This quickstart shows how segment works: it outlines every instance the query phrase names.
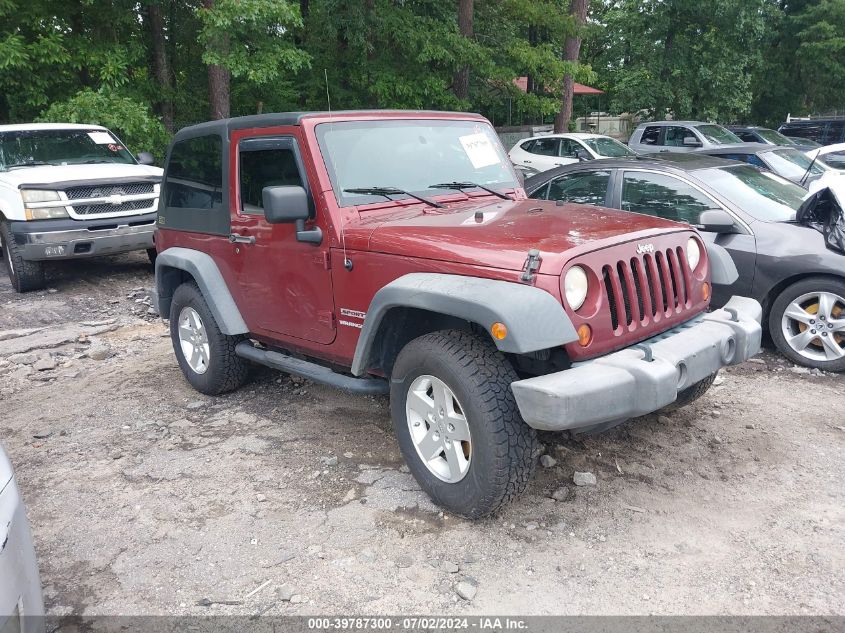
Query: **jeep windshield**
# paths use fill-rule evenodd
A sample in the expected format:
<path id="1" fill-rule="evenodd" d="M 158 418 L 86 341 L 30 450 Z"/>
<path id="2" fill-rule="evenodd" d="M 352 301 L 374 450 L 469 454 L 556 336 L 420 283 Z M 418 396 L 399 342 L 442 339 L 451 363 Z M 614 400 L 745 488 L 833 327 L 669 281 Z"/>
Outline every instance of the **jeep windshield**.
<path id="1" fill-rule="evenodd" d="M 93 163 L 111 163 L 136 164 L 135 159 L 119 140 L 106 130 L 94 129 L 43 129 L 10 131 L 0 133 L 0 171 L 22 167 L 48 165 L 64 165 Z"/>
<path id="2" fill-rule="evenodd" d="M 428 197 L 444 194 L 440 183 L 475 183 L 497 191 L 519 188 L 512 167 L 495 133 L 489 124 L 480 121 L 435 119 L 425 120 L 394 120 L 329 122 L 316 125 L 317 138 L 339 205 L 343 207 L 381 202 L 385 197 L 374 193 L 361 193 L 363 189 L 388 188 Z M 410 195 L 392 194 L 393 199 L 411 198 Z"/>
<path id="3" fill-rule="evenodd" d="M 696 176 L 725 198 L 738 206 L 744 211 L 758 220 L 767 221 L 792 221 L 807 192 L 804 188 L 778 175 L 758 169 L 750 165 L 738 165 L 734 166 L 704 169 L 696 171 Z"/>

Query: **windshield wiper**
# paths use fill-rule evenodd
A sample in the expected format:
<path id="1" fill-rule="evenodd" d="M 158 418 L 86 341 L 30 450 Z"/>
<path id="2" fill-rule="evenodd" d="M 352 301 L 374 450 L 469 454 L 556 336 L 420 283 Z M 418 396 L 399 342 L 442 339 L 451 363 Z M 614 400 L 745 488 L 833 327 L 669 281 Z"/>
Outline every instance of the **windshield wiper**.
<path id="1" fill-rule="evenodd" d="M 389 200 L 393 199 L 389 196 L 398 195 L 406 195 L 422 202 L 430 206 L 438 208 L 444 208 L 443 204 L 437 202 L 404 190 L 393 187 L 364 187 L 360 188 L 350 188 L 342 190 L 347 193 L 383 196 Z"/>
<path id="2" fill-rule="evenodd" d="M 78 164 L 107 164 L 113 162 L 108 160 L 102 159 L 92 159 L 90 160 L 82 161 L 82 162 Z"/>
<path id="3" fill-rule="evenodd" d="M 429 185 L 428 188 L 435 189 L 452 189 L 462 191 L 465 189 L 476 188 L 480 189 L 505 200 L 514 200 L 506 194 L 476 183 L 465 181 L 458 181 L 456 182 L 440 183 Z"/>
<path id="4" fill-rule="evenodd" d="M 820 149 L 819 149 L 807 168 L 798 184 L 801 186 L 804 186 L 805 182 L 813 167 L 820 153 Z"/>
<path id="5" fill-rule="evenodd" d="M 6 170 L 23 167 L 38 166 L 51 165 L 52 163 L 41 161 L 36 161 L 32 160 L 34 161 L 29 161 L 17 163 L 10 164 L 5 166 Z"/>

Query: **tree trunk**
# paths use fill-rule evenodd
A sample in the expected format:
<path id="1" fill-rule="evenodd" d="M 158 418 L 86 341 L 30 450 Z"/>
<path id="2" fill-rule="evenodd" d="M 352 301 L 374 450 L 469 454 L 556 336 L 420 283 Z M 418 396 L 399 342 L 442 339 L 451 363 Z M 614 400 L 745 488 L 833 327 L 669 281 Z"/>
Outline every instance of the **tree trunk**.
<path id="1" fill-rule="evenodd" d="M 222 119 L 230 117 L 230 72 L 225 68 L 218 65 L 210 64 L 207 69 L 208 75 L 209 103 L 210 108 L 209 115 L 211 119 Z M 224 35 L 210 45 L 227 50 L 229 45 L 229 38 Z M 202 0 L 206 9 L 213 9 L 216 0 Z"/>
<path id="2" fill-rule="evenodd" d="M 473 37 L 474 6 L 474 0 L 458 0 L 458 22 L 460 34 L 465 38 L 470 39 Z M 466 100 L 469 98 L 469 90 L 470 70 L 468 66 L 464 66 L 457 71 L 454 77 L 453 84 L 453 89 L 455 94 L 459 99 Z"/>
<path id="3" fill-rule="evenodd" d="M 174 130 L 173 81 L 166 49 L 166 40 L 164 34 L 164 21 L 162 15 L 161 8 L 157 3 L 153 2 L 146 7 L 146 23 L 150 38 L 153 73 L 159 88 L 159 97 L 158 104 L 164 127 L 171 134 Z"/>
<path id="4" fill-rule="evenodd" d="M 587 0 L 570 0 L 570 14 L 574 20 L 575 32 L 566 37 L 564 45 L 564 60 L 570 62 L 577 62 L 579 58 L 581 43 L 580 31 L 586 21 L 587 7 Z M 561 109 L 555 119 L 554 128 L 555 133 L 567 132 L 569 122 L 572 116 L 574 89 L 574 78 L 571 73 L 567 73 L 564 78 Z"/>

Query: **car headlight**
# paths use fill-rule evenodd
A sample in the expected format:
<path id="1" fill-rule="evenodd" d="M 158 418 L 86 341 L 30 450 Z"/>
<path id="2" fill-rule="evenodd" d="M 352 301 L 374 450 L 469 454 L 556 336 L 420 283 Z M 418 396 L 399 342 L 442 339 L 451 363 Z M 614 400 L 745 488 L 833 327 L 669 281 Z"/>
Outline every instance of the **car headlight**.
<path id="1" fill-rule="evenodd" d="M 577 310 L 584 304 L 588 291 L 588 279 L 586 273 L 582 267 L 578 266 L 573 266 L 566 274 L 564 280 L 564 292 L 566 300 L 572 310 Z"/>
<path id="2" fill-rule="evenodd" d="M 701 252 L 698 240 L 694 238 L 690 238 L 687 244 L 686 253 L 688 264 L 691 270 L 695 270 L 699 263 L 701 258 Z"/>
<path id="3" fill-rule="evenodd" d="M 20 192 L 25 208 L 25 215 L 27 220 L 35 220 L 61 218 L 67 218 L 68 214 L 65 206 L 52 206 L 36 208 L 30 208 L 30 204 L 62 201 L 58 191 L 51 190 L 23 189 Z"/>
<path id="4" fill-rule="evenodd" d="M 22 198 L 25 203 L 38 203 L 43 202 L 58 201 L 61 199 L 58 191 L 51 190 L 23 189 L 20 192 Z"/>

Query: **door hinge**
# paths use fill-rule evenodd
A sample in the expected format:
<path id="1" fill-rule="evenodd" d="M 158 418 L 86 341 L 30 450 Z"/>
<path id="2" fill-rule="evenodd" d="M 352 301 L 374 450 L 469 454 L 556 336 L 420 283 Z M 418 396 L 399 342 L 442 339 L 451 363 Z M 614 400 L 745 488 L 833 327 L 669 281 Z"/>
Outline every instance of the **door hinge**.
<path id="1" fill-rule="evenodd" d="M 521 281 L 528 283 L 532 282 L 535 276 L 536 271 L 539 269 L 542 259 L 540 256 L 538 249 L 530 249 L 522 269 Z"/>

